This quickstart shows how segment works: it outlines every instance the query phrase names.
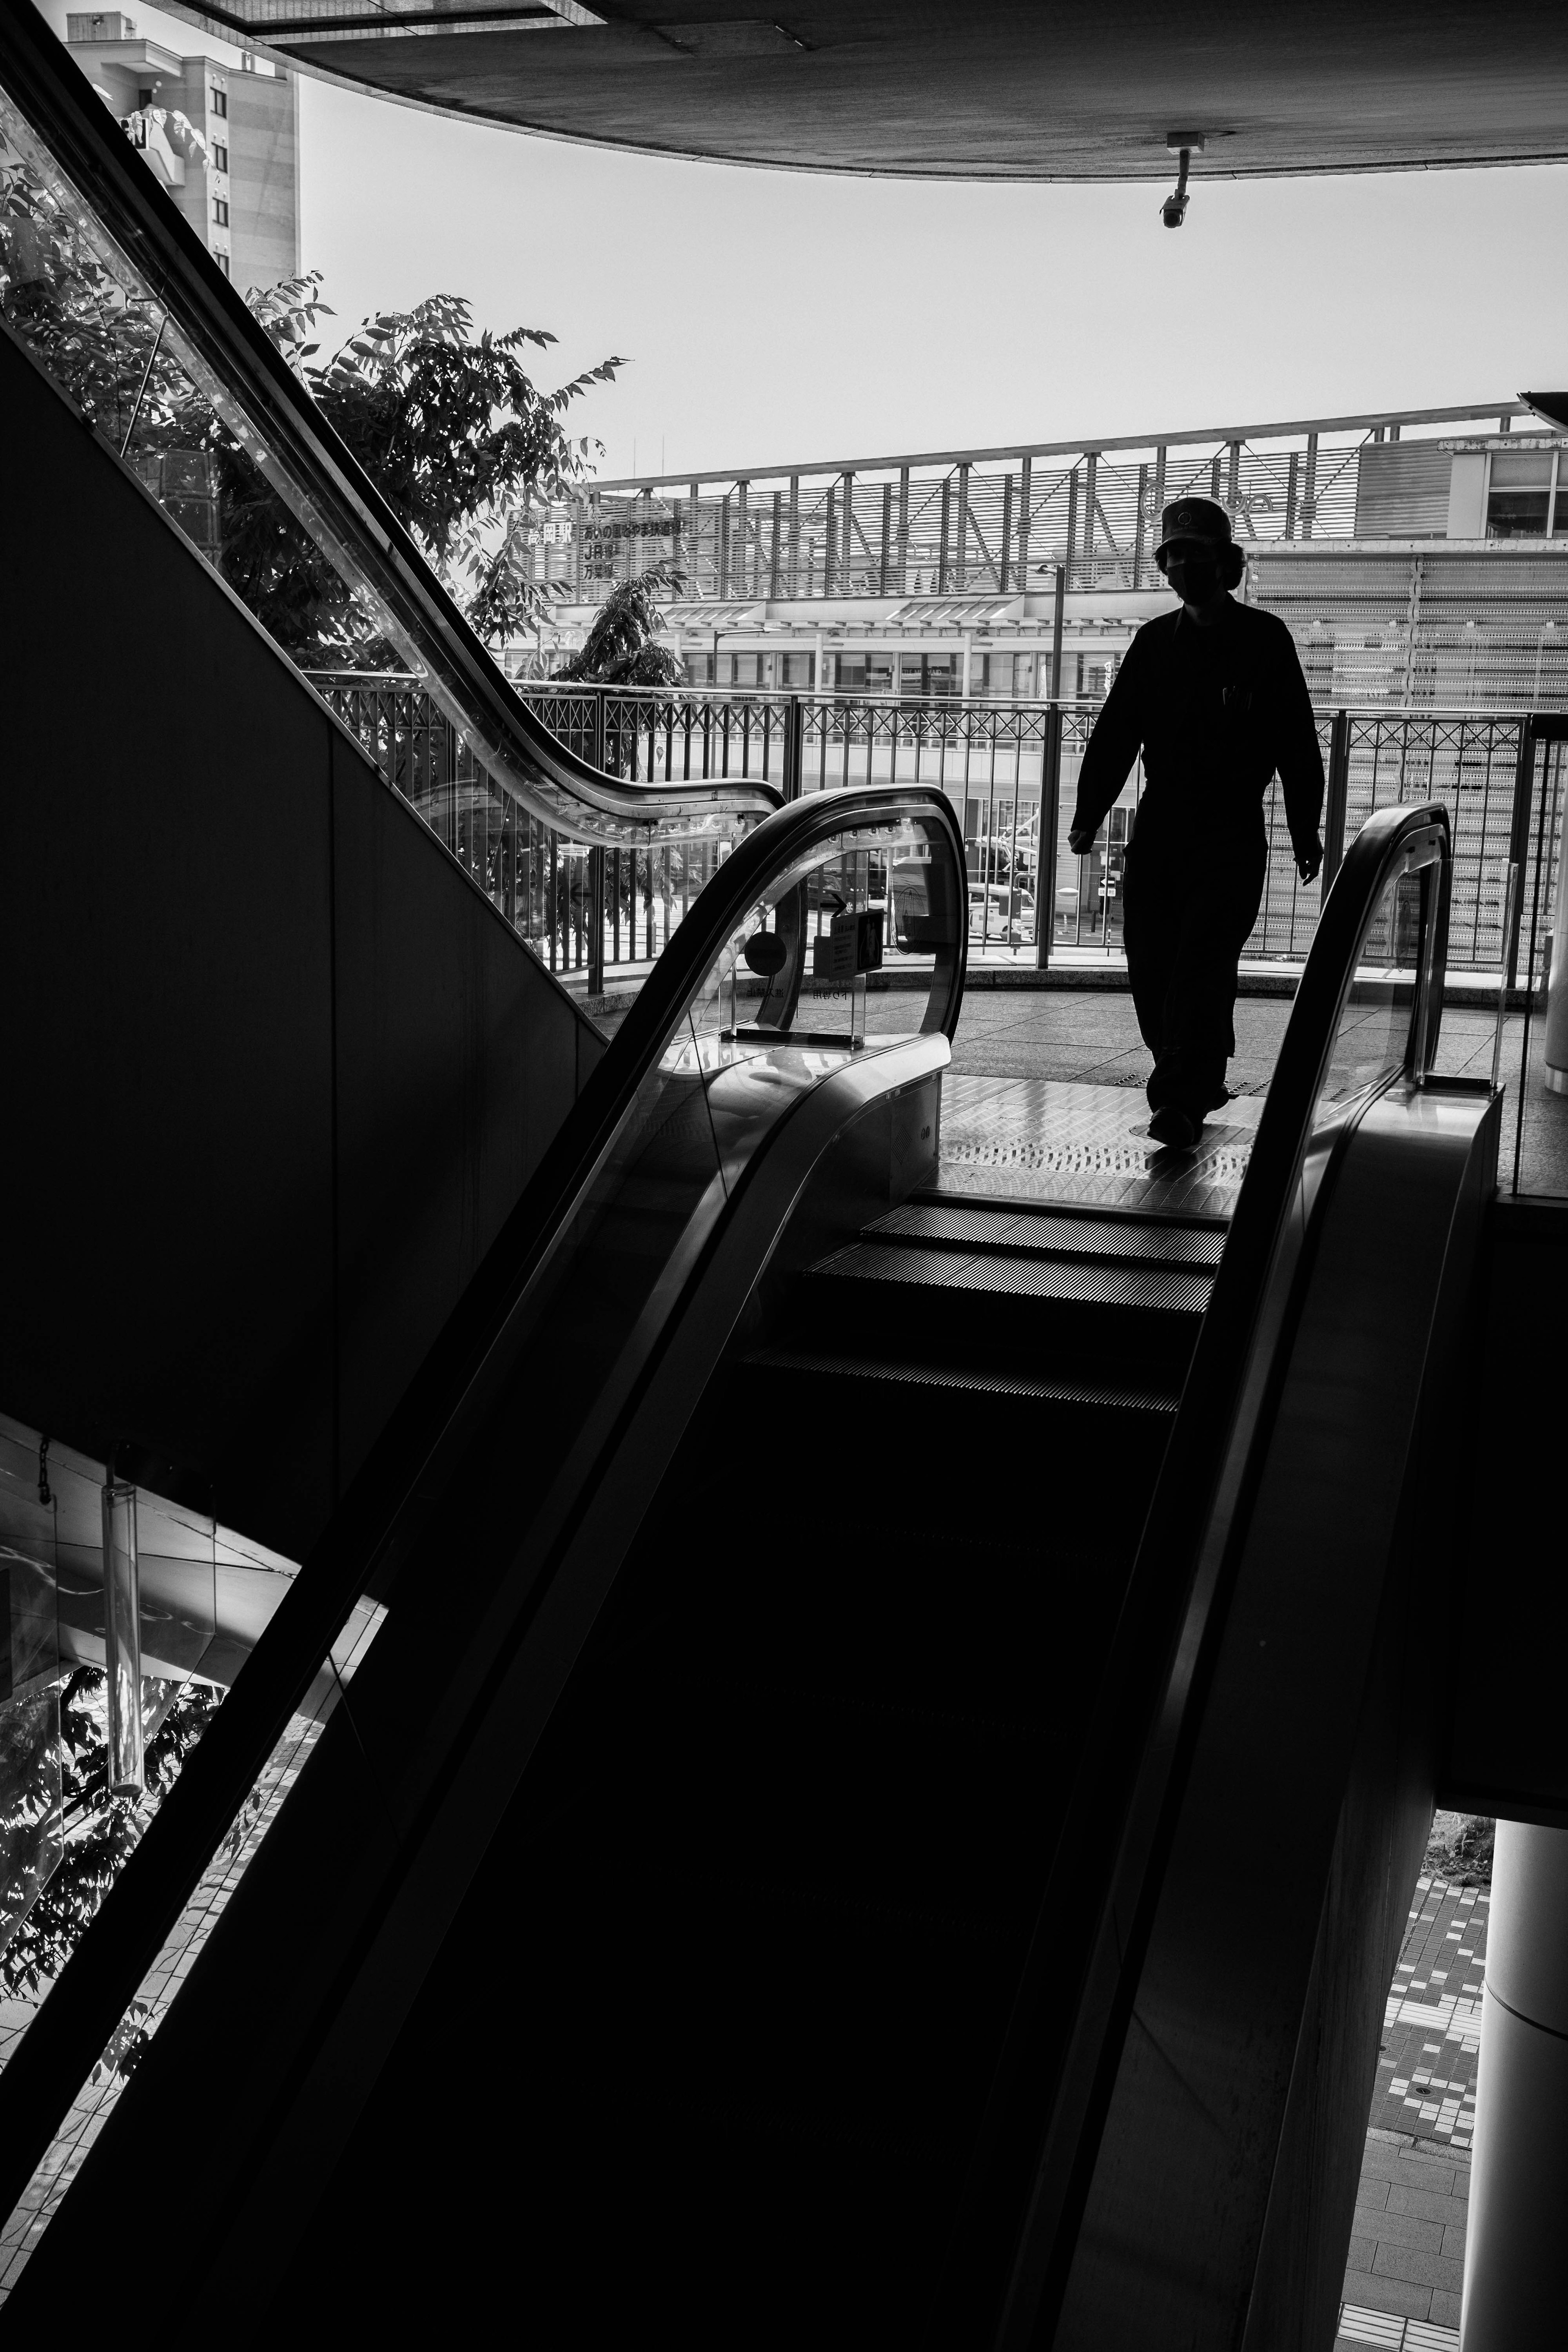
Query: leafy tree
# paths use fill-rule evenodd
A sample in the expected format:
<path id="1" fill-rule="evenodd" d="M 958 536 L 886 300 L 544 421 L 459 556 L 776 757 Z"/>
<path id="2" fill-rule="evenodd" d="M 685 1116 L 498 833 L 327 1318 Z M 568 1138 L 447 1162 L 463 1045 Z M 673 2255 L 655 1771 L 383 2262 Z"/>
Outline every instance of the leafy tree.
<path id="1" fill-rule="evenodd" d="M 469 304 L 449 294 L 364 320 L 329 358 L 320 359 L 320 321 L 332 316 L 315 272 L 248 296 L 259 321 L 435 566 L 479 634 L 489 641 L 531 627 L 545 600 L 524 556 L 527 507 L 569 496 L 599 445 L 566 432 L 564 415 L 593 385 L 612 382 L 626 361 L 615 355 L 553 391 L 536 387 L 518 355 L 527 347 L 548 350 L 555 337 L 534 328 L 475 334 Z M 158 305 L 37 167 L 0 142 L 0 311 L 105 436 L 143 467 L 170 452 L 201 456 L 217 478 L 222 568 L 237 593 L 284 648 L 305 666 L 388 666 L 398 658 L 383 639 L 372 601 L 347 583 L 184 370 Z"/>
<path id="2" fill-rule="evenodd" d="M 457 296 L 437 295 L 411 310 L 366 319 L 328 359 L 318 362 L 319 322 L 333 314 L 320 295 L 320 273 L 312 273 L 249 297 L 259 321 L 453 592 L 481 637 L 495 639 L 532 625 L 543 593 L 529 577 L 522 552 L 525 505 L 563 499 L 584 475 L 595 442 L 568 436 L 562 419 L 594 384 L 612 382 L 626 361 L 615 355 L 552 392 L 539 391 L 516 356 L 526 345 L 546 350 L 556 339 L 543 331 L 521 327 L 500 337 L 474 332 L 469 304 Z M 374 619 L 247 459 L 226 443 L 218 454 L 226 575 L 280 644 L 303 662 L 386 660 Z"/>
<path id="3" fill-rule="evenodd" d="M 552 673 L 556 679 L 621 685 L 660 687 L 680 683 L 684 675 L 681 661 L 672 647 L 658 638 L 659 617 L 654 596 L 660 588 L 677 591 L 685 584 L 681 575 L 661 564 L 616 586 L 599 607 L 583 647 Z"/>
<path id="4" fill-rule="evenodd" d="M 0 144 L 0 312 L 45 368 L 118 449 L 136 417 L 166 424 L 190 389 L 162 338 L 162 312 L 154 300 L 117 276 L 85 221 L 24 157 Z"/>
<path id="5" fill-rule="evenodd" d="M 200 1739 L 223 1694 L 194 1680 L 178 1690 L 160 1716 L 155 1705 L 145 1752 L 147 1795 L 139 1801 L 110 1795 L 104 1717 L 106 1676 L 100 1668 L 79 1667 L 69 1672 L 59 1693 L 63 1849 L 59 1862 L 0 1955 L 0 1985 L 12 1997 L 37 1995 L 44 1979 L 57 1976 L 177 1774 L 188 1751 Z M 146 2038 L 137 2032 L 124 2035 L 112 2061 L 125 2073 L 136 2063 Z"/>

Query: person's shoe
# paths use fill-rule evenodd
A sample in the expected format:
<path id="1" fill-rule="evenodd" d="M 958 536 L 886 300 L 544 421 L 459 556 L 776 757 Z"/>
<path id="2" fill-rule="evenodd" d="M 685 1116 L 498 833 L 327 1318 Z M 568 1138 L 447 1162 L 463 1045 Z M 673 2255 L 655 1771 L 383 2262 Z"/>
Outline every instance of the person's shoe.
<path id="1" fill-rule="evenodd" d="M 1163 1147 L 1173 1149 L 1191 1149 L 1197 1139 L 1198 1129 L 1189 1116 L 1176 1106 L 1167 1104 L 1155 1110 L 1150 1121 L 1149 1132 L 1152 1139 Z"/>

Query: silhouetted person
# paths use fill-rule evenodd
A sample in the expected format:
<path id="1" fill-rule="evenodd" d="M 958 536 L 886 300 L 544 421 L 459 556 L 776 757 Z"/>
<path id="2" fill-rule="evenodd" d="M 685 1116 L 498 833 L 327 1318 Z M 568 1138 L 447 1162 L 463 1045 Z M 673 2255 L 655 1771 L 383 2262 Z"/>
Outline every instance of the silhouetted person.
<path id="1" fill-rule="evenodd" d="M 1082 766 L 1068 841 L 1075 854 L 1086 855 L 1142 748 L 1145 784 L 1125 863 L 1124 940 L 1137 1020 L 1155 1066 L 1148 1083 L 1152 1136 L 1167 1146 L 1191 1146 L 1207 1113 L 1224 1105 L 1239 956 L 1258 916 L 1268 863 L 1262 798 L 1278 770 L 1300 876 L 1310 883 L 1321 868 L 1322 760 L 1303 673 L 1288 627 L 1276 616 L 1232 600 L 1245 566 L 1224 509 L 1210 500 L 1187 497 L 1165 508 L 1156 562 L 1183 604 L 1138 629 L 1093 729 Z"/>

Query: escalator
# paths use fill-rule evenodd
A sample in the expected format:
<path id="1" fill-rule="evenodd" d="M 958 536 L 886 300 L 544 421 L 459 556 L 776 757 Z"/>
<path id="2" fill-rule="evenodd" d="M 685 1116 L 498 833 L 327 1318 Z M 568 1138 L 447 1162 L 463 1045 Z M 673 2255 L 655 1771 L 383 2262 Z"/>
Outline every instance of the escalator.
<path id="1" fill-rule="evenodd" d="M 226 587 L 260 619 L 300 590 L 285 567 L 314 563 L 377 635 L 367 640 L 373 667 L 416 679 L 510 803 L 574 843 L 646 848 L 668 841 L 730 841 L 780 803 L 776 788 L 746 775 L 641 785 L 596 769 L 561 743 L 521 701 L 425 555 L 132 146 L 119 124 L 37 8 L 21 0 L 0 19 L 0 308 L 5 331 L 25 350 L 195 547 L 223 569 Z M 227 560 L 204 499 L 198 526 L 177 486 L 163 496 L 163 474 L 184 476 L 199 459 L 233 473 L 239 500 L 276 502 L 277 547 Z M 170 450 L 189 463 L 165 467 Z"/>
<path id="2" fill-rule="evenodd" d="M 1450 849 L 1440 808 L 1380 812 L 1350 848 L 1323 913 L 1232 1220 L 956 1201 L 941 1188 L 940 1089 L 963 986 L 964 865 L 950 804 L 918 789 L 823 794 L 759 825 L 704 890 L 338 1515 L 0 2082 L 0 2150 L 16 2199 L 354 1602 L 387 1612 L 316 1750 L 22 2273 L 0 2328 L 111 2287 L 126 2178 L 159 2179 L 171 2204 L 159 2330 L 195 2333 L 217 2294 L 239 2342 L 295 2327 L 470 2327 L 503 2307 L 522 2340 L 1030 2344 L 1316 2343 L 1342 2260 L 1384 1997 L 1431 1808 L 1430 1674 L 1417 1623 L 1446 1559 L 1441 1446 L 1497 1139 L 1490 1089 L 1435 1079 Z M 810 910 L 832 892 L 851 919 L 889 859 L 923 863 L 931 990 L 906 1036 L 835 1033 L 815 1002 Z"/>

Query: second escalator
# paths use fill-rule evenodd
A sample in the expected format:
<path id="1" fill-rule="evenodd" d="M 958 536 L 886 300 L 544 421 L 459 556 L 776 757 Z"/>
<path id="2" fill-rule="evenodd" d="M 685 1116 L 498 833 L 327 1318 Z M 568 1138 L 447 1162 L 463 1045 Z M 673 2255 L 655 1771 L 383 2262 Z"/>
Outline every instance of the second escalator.
<path id="1" fill-rule="evenodd" d="M 492 1846 L 341 2171 L 355 2243 L 433 2296 L 482 2270 L 481 2247 L 510 2239 L 551 2342 L 631 2341 L 655 2321 L 689 2344 L 915 2341 L 942 2273 L 1051 1859 L 1051 1843 L 1224 1238 L 1224 1226 L 933 1195 L 899 1206 L 764 1288 L 756 1317 L 710 1388 L 574 1685 Z M 444 2145 L 465 2180 L 435 2259 L 408 2254 L 407 2150 Z M 520 2127 L 498 2160 L 463 2158 L 488 2143 L 514 2034 L 530 2055 L 515 2084 Z M 810 1200 L 795 1223 L 821 1236 Z M 331 2269 L 324 2236 L 309 2268 Z"/>

